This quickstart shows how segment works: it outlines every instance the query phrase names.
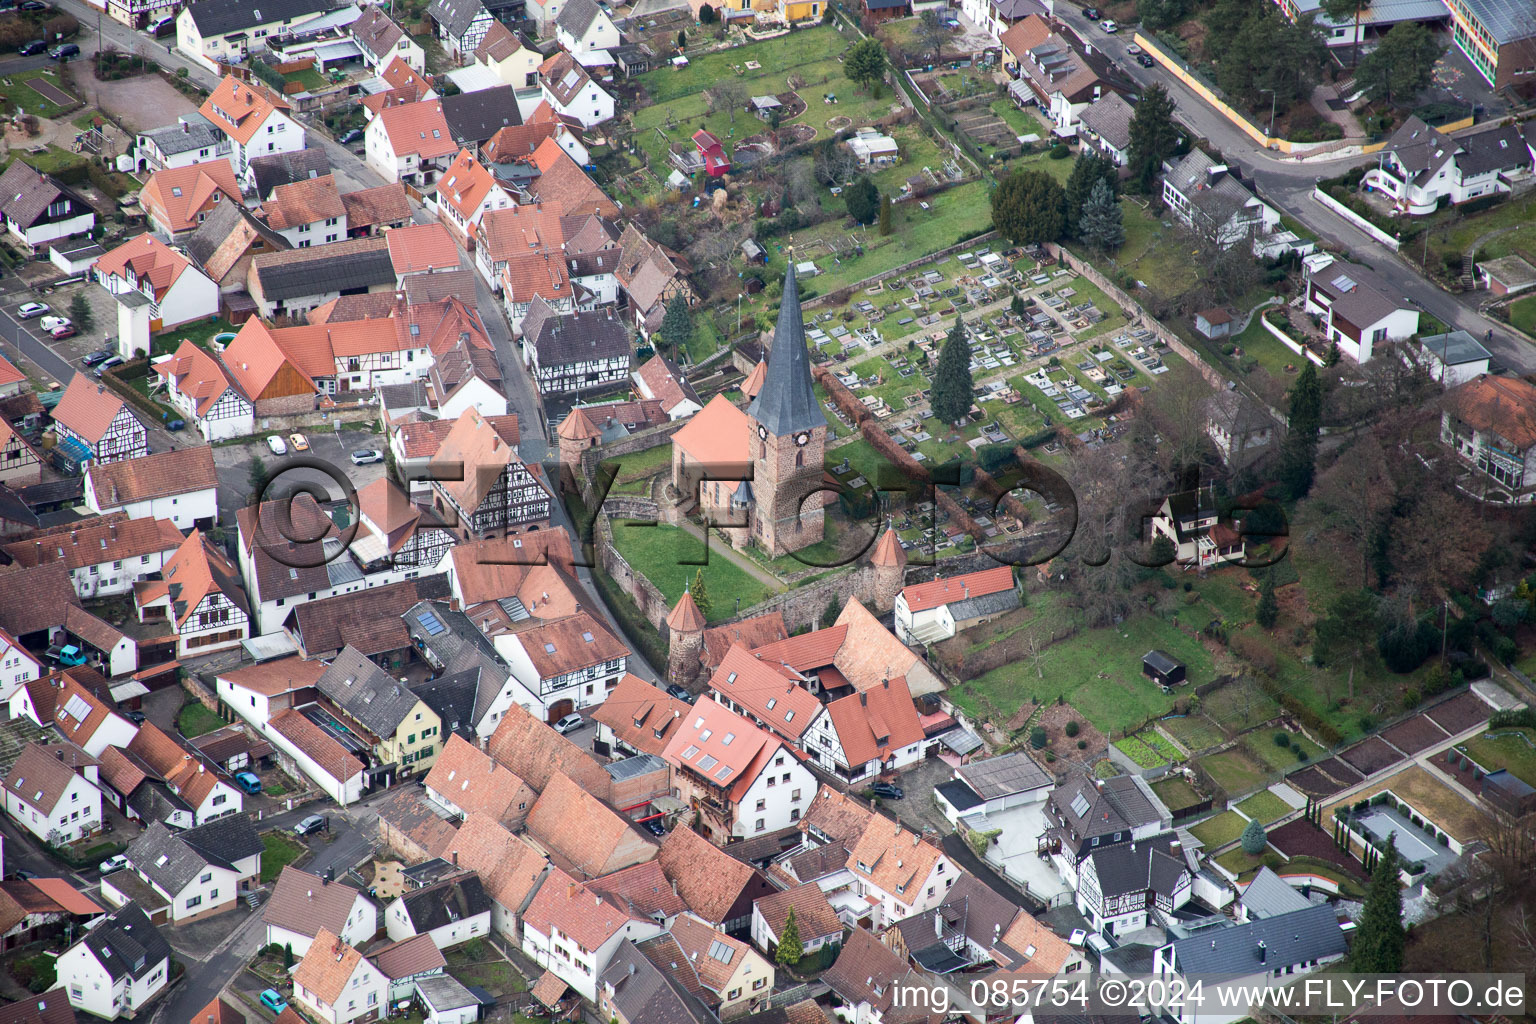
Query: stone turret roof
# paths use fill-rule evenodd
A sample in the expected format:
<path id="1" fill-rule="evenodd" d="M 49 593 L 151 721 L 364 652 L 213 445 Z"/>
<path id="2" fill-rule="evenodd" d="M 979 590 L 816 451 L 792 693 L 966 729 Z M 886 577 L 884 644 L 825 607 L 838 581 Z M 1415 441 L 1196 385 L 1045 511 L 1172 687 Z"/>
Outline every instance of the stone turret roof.
<path id="1" fill-rule="evenodd" d="M 557 430 L 558 436 L 569 440 L 587 440 L 601 436 L 601 432 L 592 422 L 585 412 L 579 407 L 575 407 L 570 412 L 561 422 Z"/>
<path id="2" fill-rule="evenodd" d="M 675 632 L 701 632 L 706 626 L 706 620 L 689 591 L 685 591 L 682 597 L 666 619 L 669 628 Z"/>
<path id="3" fill-rule="evenodd" d="M 887 530 L 882 534 L 871 554 L 871 564 L 878 567 L 898 567 L 905 566 L 908 560 L 905 551 L 901 546 L 895 530 L 888 526 Z"/>

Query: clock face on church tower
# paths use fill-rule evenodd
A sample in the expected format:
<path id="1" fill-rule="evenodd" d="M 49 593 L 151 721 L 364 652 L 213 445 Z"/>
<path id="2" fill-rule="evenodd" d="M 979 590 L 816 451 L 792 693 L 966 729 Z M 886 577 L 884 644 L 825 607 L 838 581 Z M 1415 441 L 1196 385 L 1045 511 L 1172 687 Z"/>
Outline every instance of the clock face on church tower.
<path id="1" fill-rule="evenodd" d="M 810 439 L 810 433 L 802 431 L 794 435 L 794 440 L 797 446 L 803 446 L 807 444 Z"/>
<path id="2" fill-rule="evenodd" d="M 765 440 L 768 435 L 768 431 L 766 426 L 759 424 L 758 431 L 760 438 Z"/>

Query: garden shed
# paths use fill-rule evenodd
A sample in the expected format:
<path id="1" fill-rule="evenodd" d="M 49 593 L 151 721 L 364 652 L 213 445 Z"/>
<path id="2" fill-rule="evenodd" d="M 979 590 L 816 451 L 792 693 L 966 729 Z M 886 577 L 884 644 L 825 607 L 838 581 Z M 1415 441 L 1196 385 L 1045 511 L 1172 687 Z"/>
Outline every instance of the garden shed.
<path id="1" fill-rule="evenodd" d="M 1185 681 L 1186 675 L 1186 668 L 1184 664 L 1163 651 L 1154 649 L 1148 652 L 1143 659 L 1143 674 L 1163 686 L 1172 686 Z"/>

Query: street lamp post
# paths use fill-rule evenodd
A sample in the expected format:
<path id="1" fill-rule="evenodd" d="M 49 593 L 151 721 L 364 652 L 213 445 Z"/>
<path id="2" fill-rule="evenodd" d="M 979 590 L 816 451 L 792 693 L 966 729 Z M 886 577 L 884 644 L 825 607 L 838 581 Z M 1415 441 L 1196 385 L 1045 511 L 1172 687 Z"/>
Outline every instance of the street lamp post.
<path id="1" fill-rule="evenodd" d="M 1272 98 L 1271 116 L 1267 136 L 1268 140 L 1273 138 L 1273 130 L 1276 113 L 1276 101 L 1277 97 L 1274 89 L 1260 89 L 1261 94 L 1266 92 L 1270 94 Z"/>

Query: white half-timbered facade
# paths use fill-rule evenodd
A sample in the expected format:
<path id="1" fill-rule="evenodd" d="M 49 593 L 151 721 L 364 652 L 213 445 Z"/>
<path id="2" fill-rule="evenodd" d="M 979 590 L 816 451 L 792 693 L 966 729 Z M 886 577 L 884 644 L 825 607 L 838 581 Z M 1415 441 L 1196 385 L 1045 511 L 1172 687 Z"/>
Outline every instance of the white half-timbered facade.
<path id="1" fill-rule="evenodd" d="M 139 457 L 148 453 L 146 428 L 133 414 L 123 400 L 103 385 L 78 372 L 53 413 L 58 447 L 67 455 L 82 464 L 89 461 L 104 463 Z"/>
<path id="2" fill-rule="evenodd" d="M 523 333 L 521 344 L 524 362 L 537 382 L 540 393 L 571 393 L 626 384 L 630 373 L 630 344 L 627 329 L 607 310 L 560 315 L 542 297 L 534 297 L 521 325 Z"/>
<path id="3" fill-rule="evenodd" d="M 164 380 L 165 395 L 171 402 L 209 443 L 249 435 L 255 432 L 254 407 L 230 382 L 226 374 L 209 354 L 190 341 L 183 341 L 176 353 L 153 364 L 152 370 Z"/>
<path id="4" fill-rule="evenodd" d="M 549 521 L 549 493 L 520 460 L 514 459 L 499 473 L 478 502 L 471 504 L 463 501 L 464 489 L 450 486 L 454 482 L 432 481 L 438 509 L 446 511 L 451 510 L 450 520 L 458 523 L 460 535 L 468 539 L 492 539 L 510 533 L 518 533 L 529 527 L 543 528 Z M 464 476 L 473 475 L 470 467 L 466 465 Z"/>

